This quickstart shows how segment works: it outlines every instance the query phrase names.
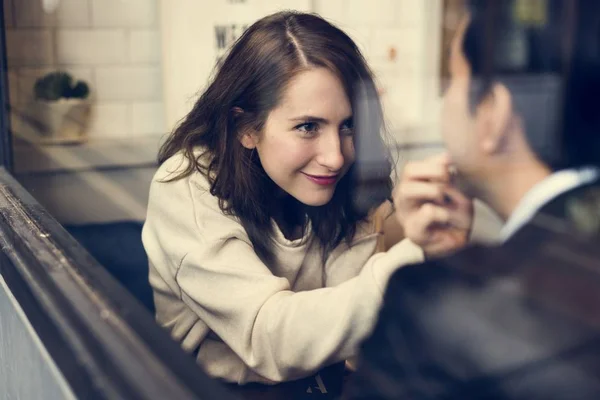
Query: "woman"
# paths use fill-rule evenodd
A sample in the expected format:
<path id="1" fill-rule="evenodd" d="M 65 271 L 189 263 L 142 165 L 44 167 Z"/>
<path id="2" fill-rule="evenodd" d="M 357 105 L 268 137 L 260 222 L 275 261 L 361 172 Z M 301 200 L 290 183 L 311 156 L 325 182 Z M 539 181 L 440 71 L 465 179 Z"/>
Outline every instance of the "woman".
<path id="1" fill-rule="evenodd" d="M 158 322 L 191 353 L 211 376 L 242 384 L 249 382 L 275 383 L 307 376 L 325 366 L 354 356 L 358 345 L 372 328 L 389 275 L 402 265 L 423 260 L 422 249 L 405 239 L 384 253 L 374 254 L 379 232 L 375 231 L 368 212 L 357 211 L 352 200 L 356 184 L 353 178 L 354 147 L 353 106 L 355 84 L 360 83 L 374 90 L 372 75 L 354 42 L 344 33 L 316 15 L 284 12 L 265 17 L 251 26 L 234 45 L 205 92 L 162 147 L 159 155 L 160 167 L 151 186 L 147 218 L 142 238 L 150 261 L 150 282 L 154 291 Z M 381 105 L 377 102 L 378 126 L 359 139 L 381 142 Z M 382 152 L 383 167 L 376 175 L 385 177 L 388 194 L 391 190 L 389 161 Z"/>

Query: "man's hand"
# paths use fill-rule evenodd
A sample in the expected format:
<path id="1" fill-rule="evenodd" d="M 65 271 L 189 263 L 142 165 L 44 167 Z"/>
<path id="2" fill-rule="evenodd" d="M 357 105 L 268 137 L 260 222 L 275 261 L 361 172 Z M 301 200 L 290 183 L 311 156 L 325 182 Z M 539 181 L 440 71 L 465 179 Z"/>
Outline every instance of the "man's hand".
<path id="1" fill-rule="evenodd" d="M 421 161 L 408 163 L 404 168 L 401 180 L 394 192 L 393 198 L 396 211 L 395 215 L 399 222 L 403 226 L 405 235 L 422 248 L 427 257 L 438 256 L 465 246 L 469 238 L 473 220 L 473 205 L 472 200 L 468 198 L 452 185 L 452 175 L 450 171 L 450 161 L 448 155 L 444 153 Z"/>

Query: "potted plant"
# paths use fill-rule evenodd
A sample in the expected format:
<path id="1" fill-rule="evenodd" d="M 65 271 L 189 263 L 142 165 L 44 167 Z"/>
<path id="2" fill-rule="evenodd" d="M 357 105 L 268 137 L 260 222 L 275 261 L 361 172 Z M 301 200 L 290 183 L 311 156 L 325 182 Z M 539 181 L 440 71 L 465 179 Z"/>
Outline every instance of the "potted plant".
<path id="1" fill-rule="evenodd" d="M 53 72 L 37 79 L 34 86 L 34 103 L 32 109 L 32 117 L 40 142 L 49 144 L 58 143 L 79 143 L 85 140 L 85 132 L 89 121 L 90 105 L 88 99 L 90 91 L 88 85 L 81 80 L 75 81 L 69 73 L 63 72 Z"/>

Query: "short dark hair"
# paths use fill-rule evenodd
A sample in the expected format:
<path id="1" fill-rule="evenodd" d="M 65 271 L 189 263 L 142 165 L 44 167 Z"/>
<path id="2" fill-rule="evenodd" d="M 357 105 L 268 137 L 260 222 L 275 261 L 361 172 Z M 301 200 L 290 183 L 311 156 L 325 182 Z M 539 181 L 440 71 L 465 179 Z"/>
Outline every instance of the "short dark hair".
<path id="1" fill-rule="evenodd" d="M 275 194 L 276 185 L 264 171 L 257 153 L 242 146 L 239 139 L 241 134 L 250 129 L 258 131 L 262 129 L 269 114 L 279 103 L 290 80 L 304 70 L 316 67 L 326 68 L 338 77 L 354 110 L 356 101 L 356 84 L 360 83 L 375 91 L 373 76 L 356 44 L 344 32 L 317 15 L 284 11 L 265 17 L 252 24 L 234 44 L 218 68 L 215 76 L 187 115 L 176 128 L 159 151 L 159 163 L 181 152 L 189 162 L 186 170 L 170 180 L 176 180 L 197 172 L 206 176 L 210 183 L 211 194 L 217 197 L 222 211 L 239 217 L 258 256 L 268 265 L 273 259 L 272 242 L 274 233 L 271 220 L 285 208 L 286 217 L 299 212 L 296 223 L 310 220 L 313 233 L 322 246 L 324 257 L 344 239 L 350 241 L 354 236 L 358 222 L 366 219 L 369 210 L 356 208 L 353 202 L 355 188 L 354 167 L 339 181 L 330 203 L 320 207 L 305 207 L 294 201 L 280 201 Z M 359 133 L 363 140 L 383 143 L 378 148 L 385 148 L 381 134 L 383 123 L 381 103 L 377 97 L 375 114 L 378 119 L 372 130 Z M 385 176 L 385 188 L 388 197 L 391 192 L 391 162 L 387 153 L 382 155 L 380 176 Z M 369 199 L 369 209 L 378 205 L 376 199 Z M 196 149 L 203 149 L 205 158 L 194 153 Z M 233 110 L 244 110 L 236 114 Z"/>
<path id="2" fill-rule="evenodd" d="M 495 82 L 504 83 L 511 93 L 516 111 L 521 117 L 529 144 L 540 159 L 555 170 L 565 168 L 600 164 L 600 111 L 596 104 L 600 95 L 600 0 L 540 0 L 536 2 L 528 0 L 469 0 L 470 23 L 465 33 L 463 50 L 472 72 L 471 99 L 472 106 L 478 105 Z M 534 2 L 539 7 L 534 15 L 527 15 L 526 11 Z"/>

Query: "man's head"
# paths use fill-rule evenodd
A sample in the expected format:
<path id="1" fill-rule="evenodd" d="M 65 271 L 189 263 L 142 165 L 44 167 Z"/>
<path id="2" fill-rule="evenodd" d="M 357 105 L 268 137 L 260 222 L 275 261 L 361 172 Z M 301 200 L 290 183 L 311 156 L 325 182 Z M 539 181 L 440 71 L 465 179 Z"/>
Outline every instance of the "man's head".
<path id="1" fill-rule="evenodd" d="M 600 163 L 600 107 L 595 106 L 600 90 L 600 1 L 591 0 L 470 0 L 468 14 L 457 31 L 451 46 L 449 68 L 450 81 L 444 98 L 443 121 L 443 136 L 452 158 L 465 182 L 468 191 L 494 206 L 498 196 L 512 195 L 517 201 L 523 193 L 553 170 Z"/>

